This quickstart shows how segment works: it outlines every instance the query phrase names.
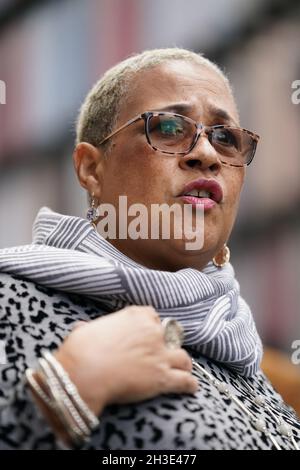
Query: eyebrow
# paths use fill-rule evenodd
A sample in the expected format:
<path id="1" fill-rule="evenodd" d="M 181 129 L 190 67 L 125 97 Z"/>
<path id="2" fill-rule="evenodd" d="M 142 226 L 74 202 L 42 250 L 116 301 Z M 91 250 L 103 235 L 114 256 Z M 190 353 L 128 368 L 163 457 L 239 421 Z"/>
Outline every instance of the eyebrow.
<path id="1" fill-rule="evenodd" d="M 187 113 L 192 111 L 193 107 L 191 104 L 182 102 L 183 103 L 178 102 L 180 103 L 174 103 L 166 106 L 162 108 L 154 109 L 157 111 L 166 111 L 178 113 L 182 113 L 186 112 Z"/>
<path id="2" fill-rule="evenodd" d="M 230 114 L 225 110 L 224 109 L 212 106 L 209 107 L 209 112 L 215 117 L 229 124 L 233 124 L 237 126 L 239 125 L 237 123 Z"/>
<path id="3" fill-rule="evenodd" d="M 209 110 L 210 115 L 211 115 L 224 123 L 230 124 L 238 126 L 238 123 L 230 115 L 226 110 L 210 105 Z M 195 107 L 191 104 L 183 102 L 175 103 L 169 105 L 162 108 L 155 109 L 155 111 L 167 111 L 177 113 L 179 114 L 190 113 Z"/>

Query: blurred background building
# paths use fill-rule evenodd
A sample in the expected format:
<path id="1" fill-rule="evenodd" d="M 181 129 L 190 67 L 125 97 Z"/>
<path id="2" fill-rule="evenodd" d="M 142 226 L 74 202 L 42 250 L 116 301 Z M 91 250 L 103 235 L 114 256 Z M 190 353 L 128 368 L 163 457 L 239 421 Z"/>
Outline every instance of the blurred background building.
<path id="1" fill-rule="evenodd" d="M 40 206 L 46 205 L 59 212 L 85 216 L 86 197 L 76 181 L 71 158 L 74 139 L 74 124 L 79 107 L 87 91 L 106 69 L 130 54 L 146 48 L 180 46 L 203 52 L 224 68 L 233 84 L 240 110 L 242 126 L 258 132 L 262 137 L 254 163 L 247 171 L 247 181 L 242 198 L 238 220 L 231 242 L 233 260 L 242 288 L 242 292 L 252 308 L 265 343 L 282 348 L 291 353 L 291 343 L 300 336 L 300 106 L 292 103 L 292 82 L 300 78 L 300 0 L 101 0 L 59 0 L 42 1 L 0 0 L 0 79 L 6 83 L 6 104 L 0 107 L 0 248 L 31 242 L 31 225 Z"/>

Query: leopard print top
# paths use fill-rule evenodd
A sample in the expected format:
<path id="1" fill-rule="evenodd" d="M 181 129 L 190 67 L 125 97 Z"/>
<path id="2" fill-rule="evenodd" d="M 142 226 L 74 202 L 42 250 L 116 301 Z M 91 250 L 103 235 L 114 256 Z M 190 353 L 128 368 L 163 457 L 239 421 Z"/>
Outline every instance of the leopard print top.
<path id="1" fill-rule="evenodd" d="M 46 288 L 15 276 L 0 273 L 0 341 L 5 345 L 6 359 L 0 366 L 0 449 L 60 449 L 61 445 L 39 412 L 24 380 L 24 372 L 27 367 L 34 367 L 44 348 L 52 350 L 58 347 L 77 321 L 95 319 L 104 313 L 101 305 L 80 296 L 67 294 Z M 102 449 L 106 450 L 125 449 L 167 450 L 246 449 L 273 449 L 271 440 L 255 429 L 249 420 L 234 403 L 223 395 L 203 377 L 199 377 L 200 388 L 195 395 L 165 395 L 133 405 L 115 405 L 107 407 L 102 414 L 99 428 L 94 432 L 84 449 Z M 293 445 L 288 438 L 279 435 L 274 418 L 268 412 L 254 404 L 247 382 L 259 393 L 265 397 L 277 416 L 282 416 L 285 422 L 292 426 L 295 441 L 300 445 L 300 422 L 291 408 L 284 404 L 262 372 L 244 382 L 240 377 L 215 363 L 199 356 L 195 351 L 188 349 L 191 356 L 200 363 L 217 378 L 226 382 L 228 386 L 256 415 L 260 415 L 266 420 L 269 430 L 283 449 L 292 449 Z"/>

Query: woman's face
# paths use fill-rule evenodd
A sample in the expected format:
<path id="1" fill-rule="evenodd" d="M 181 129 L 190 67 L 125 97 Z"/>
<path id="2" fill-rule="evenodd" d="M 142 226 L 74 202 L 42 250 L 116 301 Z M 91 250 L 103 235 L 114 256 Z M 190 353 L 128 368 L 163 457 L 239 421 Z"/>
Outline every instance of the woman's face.
<path id="1" fill-rule="evenodd" d="M 141 203 L 150 210 L 152 204 L 185 204 L 179 196 L 186 184 L 200 178 L 215 180 L 221 187 L 223 194 L 222 200 L 204 212 L 204 244 L 201 250 L 186 250 L 186 239 L 133 239 L 109 240 L 121 251 L 142 264 L 152 268 L 172 271 L 186 267 L 201 269 L 217 254 L 229 237 L 236 216 L 240 193 L 244 177 L 244 167 L 233 167 L 222 165 L 217 152 L 205 136 L 201 136 L 193 150 L 187 156 L 169 155 L 154 150 L 147 142 L 144 132 L 144 122 L 140 121 L 125 129 L 112 138 L 111 149 L 107 158 L 96 167 L 97 178 L 100 182 L 96 195 L 102 203 L 109 203 L 118 208 L 119 195 L 127 195 L 128 204 Z M 214 70 L 187 61 L 172 61 L 142 72 L 131 86 L 128 98 L 120 113 L 115 129 L 137 115 L 146 111 L 155 110 L 173 106 L 175 111 L 205 125 L 230 124 L 235 126 L 239 125 L 235 103 L 226 83 Z M 178 103 L 186 107 L 175 108 Z"/>

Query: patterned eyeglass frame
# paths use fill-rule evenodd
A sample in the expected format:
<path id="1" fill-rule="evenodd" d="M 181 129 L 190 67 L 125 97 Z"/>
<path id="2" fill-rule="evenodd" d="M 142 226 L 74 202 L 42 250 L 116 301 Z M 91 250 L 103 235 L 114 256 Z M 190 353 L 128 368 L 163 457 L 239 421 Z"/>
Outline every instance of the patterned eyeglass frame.
<path id="1" fill-rule="evenodd" d="M 214 129 L 233 129 L 242 131 L 248 134 L 252 138 L 253 144 L 252 152 L 246 163 L 239 165 L 235 164 L 231 164 L 220 159 L 223 164 L 230 166 L 238 167 L 249 166 L 254 157 L 260 136 L 244 128 L 237 127 L 226 125 L 205 126 L 185 116 L 176 113 L 164 112 L 147 111 L 127 121 L 126 123 L 110 134 L 100 142 L 99 146 L 108 141 L 112 137 L 131 125 L 142 119 L 144 122 L 144 131 L 148 144 L 156 151 L 172 155 L 187 155 L 194 148 L 203 132 L 208 136 Z M 192 144 L 188 150 L 184 152 L 169 152 L 160 149 L 152 145 L 149 135 L 148 128 L 148 124 L 151 118 L 159 116 L 172 116 L 179 117 L 193 124 L 196 129 Z"/>

